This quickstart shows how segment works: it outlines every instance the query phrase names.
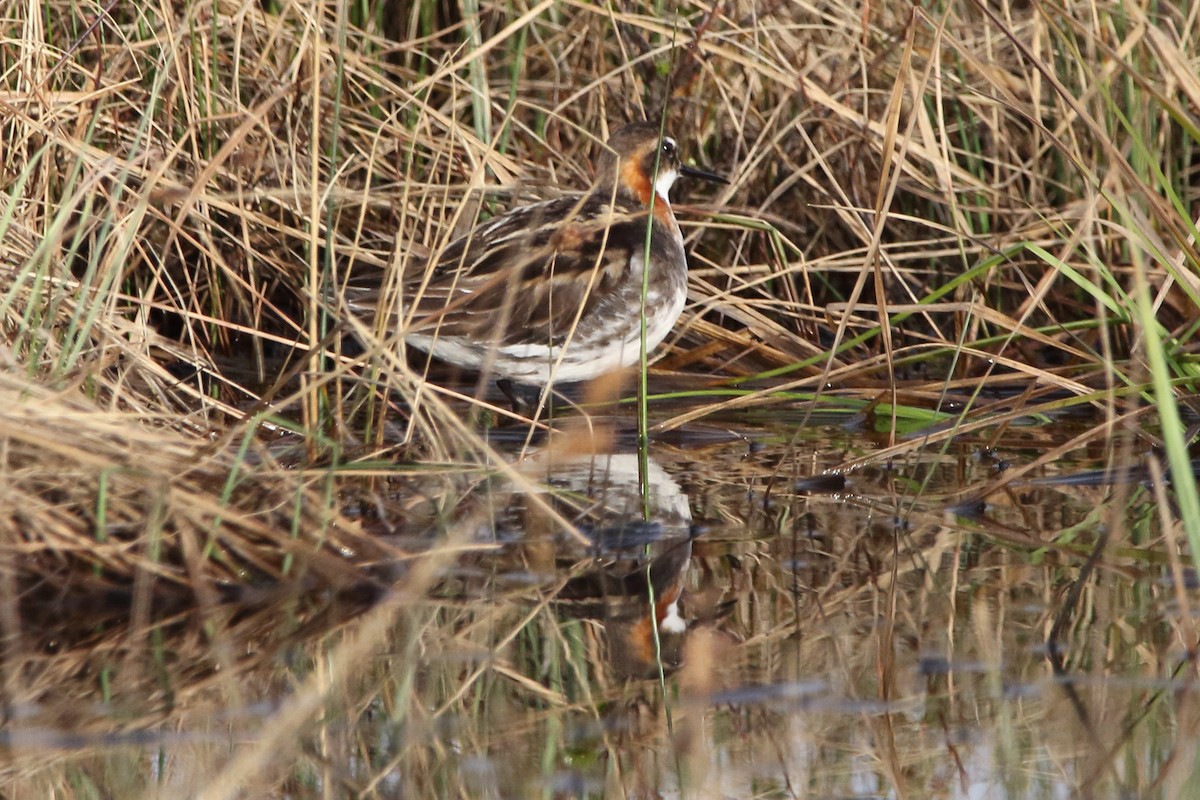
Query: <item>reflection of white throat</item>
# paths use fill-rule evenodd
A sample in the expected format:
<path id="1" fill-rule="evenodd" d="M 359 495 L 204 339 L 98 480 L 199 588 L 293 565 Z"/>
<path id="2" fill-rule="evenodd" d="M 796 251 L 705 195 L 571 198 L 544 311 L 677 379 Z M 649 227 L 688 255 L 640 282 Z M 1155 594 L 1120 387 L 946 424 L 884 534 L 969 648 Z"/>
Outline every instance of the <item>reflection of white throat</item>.
<path id="1" fill-rule="evenodd" d="M 658 625 L 659 630 L 664 633 L 670 633 L 677 634 L 684 633 L 687 629 L 687 621 L 679 614 L 678 602 L 672 602 L 668 607 L 665 615 Z"/>
<path id="2" fill-rule="evenodd" d="M 669 191 L 678 176 L 677 170 L 666 168 L 660 170 L 655 185 L 655 189 L 658 195 L 669 202 Z"/>

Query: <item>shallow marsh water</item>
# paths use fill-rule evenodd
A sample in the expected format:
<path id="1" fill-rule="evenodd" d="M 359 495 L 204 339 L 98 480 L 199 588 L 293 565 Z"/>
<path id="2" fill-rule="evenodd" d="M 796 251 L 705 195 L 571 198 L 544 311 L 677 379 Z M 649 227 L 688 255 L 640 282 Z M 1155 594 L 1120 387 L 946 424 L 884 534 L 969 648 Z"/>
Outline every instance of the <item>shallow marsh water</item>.
<path id="1" fill-rule="evenodd" d="M 453 478 L 459 495 L 445 494 L 445 477 L 393 479 L 376 504 L 350 503 L 397 557 L 362 568 L 363 582 L 336 592 L 272 586 L 173 604 L 117 592 L 81 607 L 22 611 L 6 650 L 4 750 L 14 797 L 948 797 L 1189 796 L 1200 712 L 1185 644 L 1195 642 L 1197 594 L 1190 569 L 1166 557 L 1152 489 L 1137 480 L 1096 480 L 1104 448 L 1084 443 L 1037 463 L 1087 429 L 1066 423 L 973 434 L 929 446 L 891 449 L 887 439 L 851 425 L 791 427 L 781 414 L 773 426 L 692 425 L 654 442 L 647 465 L 654 498 L 647 518 L 637 489 L 638 459 L 618 430 L 610 453 L 544 443 L 507 456 L 521 468 Z M 662 602 L 679 586 L 684 634 L 665 624 L 656 643 L 649 635 L 647 581 Z"/>

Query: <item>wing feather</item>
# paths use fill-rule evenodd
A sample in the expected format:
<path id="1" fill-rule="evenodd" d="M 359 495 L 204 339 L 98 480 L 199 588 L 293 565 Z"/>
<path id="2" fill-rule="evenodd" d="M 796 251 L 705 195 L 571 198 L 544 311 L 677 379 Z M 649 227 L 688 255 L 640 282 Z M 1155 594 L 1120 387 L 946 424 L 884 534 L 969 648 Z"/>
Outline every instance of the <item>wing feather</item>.
<path id="1" fill-rule="evenodd" d="M 437 332 L 442 337 L 463 337 L 500 344 L 559 343 L 568 335 L 577 316 L 590 314 L 610 301 L 630 268 L 631 257 L 644 248 L 647 224 L 654 224 L 656 235 L 669 235 L 643 211 L 611 202 L 609 197 L 594 193 L 581 196 L 569 196 L 513 210 L 475 228 L 472 232 L 447 246 L 435 261 L 424 263 L 403 278 L 398 304 L 410 325 L 406 332 Z M 373 271 L 351 277 L 344 294 L 352 311 L 376 311 L 384 297 L 386 272 Z"/>

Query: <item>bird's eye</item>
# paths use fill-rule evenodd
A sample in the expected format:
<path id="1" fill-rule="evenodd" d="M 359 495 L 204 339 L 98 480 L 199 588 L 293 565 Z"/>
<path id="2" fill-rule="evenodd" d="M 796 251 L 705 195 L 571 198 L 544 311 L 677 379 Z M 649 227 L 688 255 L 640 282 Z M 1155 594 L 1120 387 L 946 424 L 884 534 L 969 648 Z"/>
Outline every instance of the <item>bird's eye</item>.
<path id="1" fill-rule="evenodd" d="M 669 138 L 664 138 L 662 145 L 662 150 L 663 154 L 669 156 L 674 154 L 676 150 L 676 145 L 675 141 Z"/>

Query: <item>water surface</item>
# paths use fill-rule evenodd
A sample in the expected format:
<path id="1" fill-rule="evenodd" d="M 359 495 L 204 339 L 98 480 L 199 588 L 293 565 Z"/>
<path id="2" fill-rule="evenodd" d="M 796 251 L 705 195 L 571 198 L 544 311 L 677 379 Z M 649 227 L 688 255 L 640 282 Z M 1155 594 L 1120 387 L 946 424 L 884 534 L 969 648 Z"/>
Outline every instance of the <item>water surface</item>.
<path id="1" fill-rule="evenodd" d="M 13 796 L 112 797 L 959 797 L 1185 796 L 1194 770 L 1197 703 L 1187 645 L 1197 640 L 1192 610 L 1198 601 L 1192 570 L 1166 556 L 1180 543 L 1158 524 L 1155 495 L 1142 461 L 1120 475 L 1099 474 L 1102 453 L 1087 444 L 1041 459 L 1082 433 L 1069 422 L 964 435 L 925 446 L 912 439 L 892 442 L 857 425 L 796 426 L 783 415 L 756 425 L 694 424 L 655 441 L 644 466 L 652 490 L 645 501 L 639 490 L 639 459 L 621 425 L 598 439 L 523 442 L 523 436 L 493 436 L 511 467 L 395 477 L 383 485 L 348 474 L 338 478 L 339 498 L 386 549 L 338 589 L 256 583 L 166 599 L 116 587 L 106 597 L 20 608 L 19 631 L 5 650 L 4 771 Z"/>

